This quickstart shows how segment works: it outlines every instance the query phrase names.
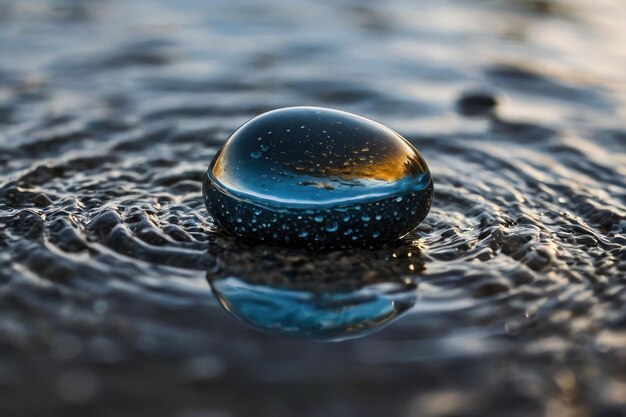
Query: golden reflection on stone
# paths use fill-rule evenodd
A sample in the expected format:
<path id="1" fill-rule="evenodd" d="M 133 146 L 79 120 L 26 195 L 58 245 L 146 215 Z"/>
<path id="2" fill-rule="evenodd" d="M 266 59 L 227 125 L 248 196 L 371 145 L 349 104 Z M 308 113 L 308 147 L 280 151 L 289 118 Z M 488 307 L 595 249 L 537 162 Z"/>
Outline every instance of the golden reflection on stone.
<path id="1" fill-rule="evenodd" d="M 214 159 L 214 165 L 212 169 L 212 172 L 215 177 L 215 178 L 220 179 L 224 178 L 225 174 L 225 168 L 224 166 L 223 159 L 221 156 L 222 152 L 220 150 Z"/>
<path id="2" fill-rule="evenodd" d="M 341 165 L 333 164 L 321 165 L 312 161 L 300 161 L 296 164 L 290 163 L 284 163 L 283 165 L 299 174 L 305 173 L 311 176 L 350 181 L 351 180 L 372 180 L 394 182 L 410 176 L 418 176 L 424 172 L 425 168 L 419 158 L 415 155 L 416 151 L 411 147 L 407 145 L 387 155 L 379 156 L 369 155 L 368 157 L 356 156 L 345 161 Z M 370 149 L 364 148 L 365 154 Z M 312 183 L 307 185 L 314 185 L 318 183 Z"/>

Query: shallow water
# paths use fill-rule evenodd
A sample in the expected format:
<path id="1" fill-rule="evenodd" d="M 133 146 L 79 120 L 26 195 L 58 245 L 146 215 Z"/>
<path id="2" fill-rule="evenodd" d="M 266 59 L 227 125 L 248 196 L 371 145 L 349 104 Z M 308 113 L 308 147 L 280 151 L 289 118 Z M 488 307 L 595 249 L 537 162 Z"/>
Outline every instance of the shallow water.
<path id="1" fill-rule="evenodd" d="M 626 392 L 625 274 L 626 75 L 623 70 L 626 5 L 619 1 L 482 1 L 478 0 L 361 2 L 185 1 L 64 1 L 0 1 L 0 409 L 3 415 L 228 416 L 232 415 L 311 416 L 393 415 L 448 416 L 611 416 L 624 415 Z M 209 162 L 223 141 L 242 123 L 261 112 L 295 104 L 337 108 L 375 119 L 404 135 L 427 160 L 437 188 L 431 212 L 420 227 L 396 245 L 380 249 L 321 252 L 249 244 L 218 234 L 202 203 L 201 181 Z M 377 333 L 338 343 L 296 341 L 263 333 L 227 317 L 207 282 L 227 277 L 299 291 L 356 290 L 371 283 L 408 282 L 417 284 L 416 302 L 409 312 Z"/>

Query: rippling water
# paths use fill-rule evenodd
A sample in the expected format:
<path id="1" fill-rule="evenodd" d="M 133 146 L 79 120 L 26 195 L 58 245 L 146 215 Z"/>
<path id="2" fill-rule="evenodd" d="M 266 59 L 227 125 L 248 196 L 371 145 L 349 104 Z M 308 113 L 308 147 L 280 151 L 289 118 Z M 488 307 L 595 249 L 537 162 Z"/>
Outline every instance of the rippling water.
<path id="1" fill-rule="evenodd" d="M 624 416 L 626 392 L 626 235 L 626 141 L 625 4 L 620 1 L 482 1 L 478 0 L 359 2 L 111 1 L 0 1 L 0 409 L 3 415 L 229 416 L 233 415 L 312 416 L 392 415 L 397 416 Z M 419 228 L 396 245 L 380 249 L 321 252 L 247 244 L 220 234 L 202 204 L 201 181 L 212 156 L 232 131 L 260 112 L 292 105 L 326 106 L 360 114 L 388 125 L 406 137 L 428 161 L 437 189 L 431 212 Z M 339 343 L 311 343 L 267 335 L 226 317 L 208 282 L 233 278 L 294 291 L 358 291 L 365 284 L 409 282 L 417 287 L 413 308 L 381 332 Z"/>

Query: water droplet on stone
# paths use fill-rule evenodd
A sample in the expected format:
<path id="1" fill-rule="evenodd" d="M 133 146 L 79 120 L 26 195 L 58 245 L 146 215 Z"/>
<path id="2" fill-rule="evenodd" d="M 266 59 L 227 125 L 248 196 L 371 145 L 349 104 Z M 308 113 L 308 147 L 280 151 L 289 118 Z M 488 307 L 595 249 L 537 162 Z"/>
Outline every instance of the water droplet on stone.
<path id="1" fill-rule="evenodd" d="M 397 133 L 373 121 L 356 115 L 335 110 L 310 107 L 292 107 L 272 111 L 256 117 L 239 128 L 216 154 L 205 177 L 203 191 L 205 205 L 215 221 L 227 232 L 248 239 L 280 244 L 288 241 L 290 245 L 341 247 L 367 246 L 395 240 L 413 230 L 427 215 L 432 200 L 433 184 L 427 165 L 415 148 Z M 246 225 L 256 214 L 259 225 L 255 233 L 243 233 L 229 212 L 236 212 Z M 365 224 L 374 217 L 379 235 L 375 238 Z M 354 229 L 354 234 L 334 233 L 341 222 L 343 230 Z M 293 225 L 277 230 L 276 218 L 279 224 Z M 372 157 L 361 161 L 364 151 Z M 306 126 L 307 135 L 303 135 L 300 126 Z M 258 137 L 264 138 L 260 151 Z M 279 176 L 272 175 L 273 171 L 281 172 Z M 327 226 L 320 228 L 318 224 L 323 222 Z"/>

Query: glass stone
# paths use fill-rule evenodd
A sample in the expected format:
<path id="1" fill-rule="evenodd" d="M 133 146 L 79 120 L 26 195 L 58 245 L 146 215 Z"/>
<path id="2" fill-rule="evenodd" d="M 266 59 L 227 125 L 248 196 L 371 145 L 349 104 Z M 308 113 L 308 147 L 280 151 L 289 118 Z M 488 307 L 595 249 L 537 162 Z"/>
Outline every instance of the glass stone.
<path id="1" fill-rule="evenodd" d="M 253 118 L 234 132 L 215 156 L 204 178 L 203 189 L 204 202 L 215 222 L 230 234 L 251 240 L 276 244 L 335 248 L 372 247 L 396 240 L 416 228 L 429 212 L 433 194 L 433 183 L 426 162 L 412 145 L 396 132 L 374 121 L 342 111 L 313 107 L 289 107 L 268 112 Z"/>

